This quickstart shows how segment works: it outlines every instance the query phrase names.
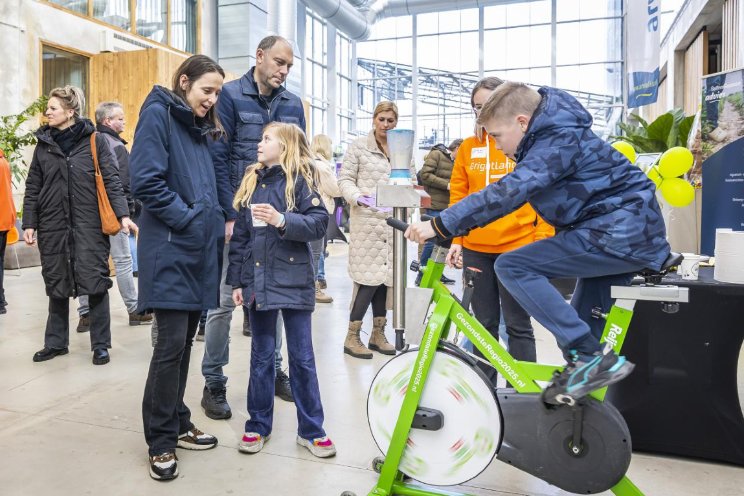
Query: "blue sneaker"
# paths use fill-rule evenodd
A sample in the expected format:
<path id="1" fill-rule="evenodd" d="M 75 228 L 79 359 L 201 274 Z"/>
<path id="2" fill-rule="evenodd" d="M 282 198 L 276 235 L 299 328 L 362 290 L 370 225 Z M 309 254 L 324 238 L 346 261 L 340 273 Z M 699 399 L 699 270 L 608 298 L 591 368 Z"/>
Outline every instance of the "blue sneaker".
<path id="1" fill-rule="evenodd" d="M 626 360 L 625 357 L 616 355 L 611 349 L 607 354 L 596 353 L 592 359 L 588 361 L 578 360 L 574 363 L 569 363 L 562 372 L 555 372 L 553 382 L 543 391 L 543 401 L 550 404 L 573 406 L 580 399 L 593 391 L 610 385 L 620 381 L 630 374 L 634 368 L 634 364 Z"/>

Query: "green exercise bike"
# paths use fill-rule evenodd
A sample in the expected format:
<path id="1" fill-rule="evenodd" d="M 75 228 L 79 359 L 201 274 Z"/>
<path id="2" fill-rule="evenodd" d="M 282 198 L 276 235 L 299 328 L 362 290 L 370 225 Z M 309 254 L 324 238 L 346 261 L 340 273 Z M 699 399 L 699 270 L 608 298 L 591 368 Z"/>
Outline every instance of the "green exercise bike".
<path id="1" fill-rule="evenodd" d="M 617 496 L 640 496 L 644 494 L 626 475 L 632 453 L 631 438 L 626 423 L 615 407 L 603 401 L 607 389 L 596 390 L 586 397 L 558 406 L 545 404 L 541 393 L 560 366 L 518 361 L 468 312 L 475 273 L 465 268 L 462 302 L 440 282 L 448 249 L 437 245 L 425 268 L 419 288 L 407 288 L 416 294 L 406 293 L 406 336 L 396 335 L 396 348 L 402 352 L 382 367 L 371 384 L 367 404 L 369 424 L 373 438 L 384 456 L 375 459 L 372 466 L 380 476 L 368 496 L 410 495 L 417 496 L 466 496 L 436 486 L 455 486 L 468 481 L 483 472 L 495 458 L 571 493 L 592 494 L 610 490 Z M 682 255 L 671 254 L 659 272 L 647 270 L 637 274 L 645 279 L 642 285 L 612 288 L 613 306 L 607 315 L 596 309 L 594 317 L 607 320 L 601 340 L 619 354 L 626 336 L 636 300 L 660 301 L 665 312 L 672 313 L 689 299 L 688 288 L 660 285 L 661 277 L 682 260 Z M 479 359 L 463 350 L 451 341 L 455 334 L 453 327 L 469 339 L 511 387 L 496 389 L 478 366 Z M 390 217 L 387 224 L 404 231 L 408 224 Z"/>

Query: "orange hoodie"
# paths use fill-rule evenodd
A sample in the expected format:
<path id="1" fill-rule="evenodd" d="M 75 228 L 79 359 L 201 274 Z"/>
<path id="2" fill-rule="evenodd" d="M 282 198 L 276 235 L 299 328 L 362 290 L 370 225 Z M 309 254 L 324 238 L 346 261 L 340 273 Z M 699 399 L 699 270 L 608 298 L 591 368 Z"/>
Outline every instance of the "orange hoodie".
<path id="1" fill-rule="evenodd" d="M 15 208 L 12 195 L 12 189 L 10 165 L 4 155 L 3 151 L 0 149 L 0 231 L 10 231 L 15 224 L 17 214 Z"/>
<path id="2" fill-rule="evenodd" d="M 482 137 L 474 136 L 465 139 L 459 148 L 455 161 L 450 182 L 450 205 L 453 205 L 465 197 L 481 190 L 491 183 L 499 180 L 514 169 L 516 164 L 510 160 L 497 148 L 494 140 L 482 131 Z M 461 244 L 464 248 L 483 253 L 505 253 L 535 241 L 555 235 L 554 228 L 539 217 L 529 204 L 525 204 L 517 210 L 501 218 L 482 228 L 474 228 L 468 235 L 454 239 L 453 243 Z"/>

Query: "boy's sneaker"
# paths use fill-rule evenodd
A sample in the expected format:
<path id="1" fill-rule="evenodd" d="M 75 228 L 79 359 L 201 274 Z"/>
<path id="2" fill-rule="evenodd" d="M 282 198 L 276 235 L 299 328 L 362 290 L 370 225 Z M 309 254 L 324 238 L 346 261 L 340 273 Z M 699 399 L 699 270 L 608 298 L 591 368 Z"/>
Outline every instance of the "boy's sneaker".
<path id="1" fill-rule="evenodd" d="M 573 364 L 569 363 L 563 371 L 555 373 L 553 381 L 543 392 L 543 401 L 550 404 L 559 405 L 566 404 L 571 406 L 579 399 L 596 390 L 618 382 L 631 373 L 635 366 L 624 357 L 616 355 L 611 349 L 606 355 L 598 351 L 590 361 L 584 361 L 580 359 Z"/>
<path id="2" fill-rule="evenodd" d="M 257 433 L 253 432 L 245 432 L 238 446 L 239 451 L 243 453 L 253 454 L 261 451 L 265 443 L 271 438 L 270 434 L 264 437 Z"/>
<path id="3" fill-rule="evenodd" d="M 80 316 L 78 324 L 76 330 L 76 332 L 81 333 L 89 332 L 90 330 L 90 319 L 88 314 L 85 314 Z"/>
<path id="4" fill-rule="evenodd" d="M 216 437 L 205 433 L 194 427 L 188 431 L 179 436 L 177 445 L 178 447 L 190 450 L 205 450 L 213 448 L 217 445 L 218 441 Z"/>
<path id="5" fill-rule="evenodd" d="M 275 384 L 275 395 L 284 400 L 290 402 L 294 402 L 294 399 L 291 387 L 290 380 L 287 374 L 280 369 L 276 371 Z"/>
<path id="6" fill-rule="evenodd" d="M 331 439 L 326 436 L 320 438 L 316 438 L 312 440 L 307 440 L 297 435 L 297 444 L 307 448 L 315 457 L 324 458 L 331 457 L 336 455 L 336 449 L 334 444 Z"/>
<path id="7" fill-rule="evenodd" d="M 150 476 L 156 480 L 165 481 L 175 479 L 178 475 L 177 456 L 172 452 L 166 452 L 159 455 L 151 456 L 149 457 L 150 471 Z"/>
<path id="8" fill-rule="evenodd" d="M 135 326 L 142 325 L 151 324 L 153 319 L 153 314 L 151 313 L 140 314 L 133 312 L 128 314 L 129 316 L 129 326 Z"/>
<path id="9" fill-rule="evenodd" d="M 206 416 L 212 419 L 218 420 L 231 418 L 231 410 L 229 405 L 226 400 L 226 387 L 211 388 L 204 386 L 203 395 L 201 402 L 201 406 L 204 408 Z"/>

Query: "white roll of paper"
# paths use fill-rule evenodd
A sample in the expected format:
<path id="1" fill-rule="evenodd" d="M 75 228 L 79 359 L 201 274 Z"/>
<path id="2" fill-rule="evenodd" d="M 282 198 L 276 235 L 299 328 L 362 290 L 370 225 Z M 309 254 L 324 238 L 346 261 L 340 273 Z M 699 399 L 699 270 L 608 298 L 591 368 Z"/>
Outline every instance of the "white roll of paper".
<path id="1" fill-rule="evenodd" d="M 739 284 L 744 284 L 744 232 L 727 229 L 716 229 L 715 262 L 714 279 L 718 281 Z"/>

